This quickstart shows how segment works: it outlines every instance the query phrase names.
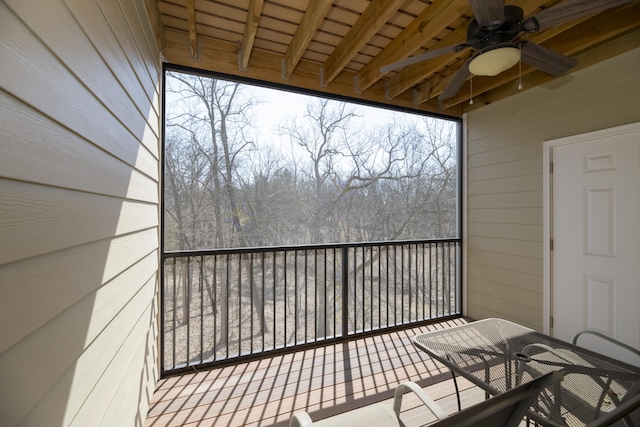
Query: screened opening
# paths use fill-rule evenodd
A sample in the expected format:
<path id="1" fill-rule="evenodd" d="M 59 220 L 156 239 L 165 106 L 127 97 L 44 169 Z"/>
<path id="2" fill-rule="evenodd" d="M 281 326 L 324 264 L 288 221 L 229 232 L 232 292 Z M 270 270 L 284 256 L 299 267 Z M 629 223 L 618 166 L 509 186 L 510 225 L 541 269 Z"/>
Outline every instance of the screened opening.
<path id="1" fill-rule="evenodd" d="M 216 365 L 234 360 L 335 341 L 363 334 L 460 314 L 459 150 L 458 121 L 269 88 L 230 80 L 169 70 L 165 75 L 165 123 L 163 207 L 162 365 L 164 374 L 179 372 L 201 365 Z"/>

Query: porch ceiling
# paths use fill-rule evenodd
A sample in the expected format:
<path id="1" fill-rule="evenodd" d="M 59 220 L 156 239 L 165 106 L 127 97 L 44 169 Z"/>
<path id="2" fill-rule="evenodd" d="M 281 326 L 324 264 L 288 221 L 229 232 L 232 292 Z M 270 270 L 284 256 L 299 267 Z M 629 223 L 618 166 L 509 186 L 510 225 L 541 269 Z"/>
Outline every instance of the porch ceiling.
<path id="1" fill-rule="evenodd" d="M 384 74 L 379 71 L 380 66 L 431 50 L 464 42 L 468 23 L 474 18 L 468 0 L 147 0 L 163 55 L 169 63 L 364 100 L 457 116 L 468 110 L 517 93 L 518 66 L 493 77 L 474 77 L 473 82 L 474 105 L 469 105 L 469 81 L 440 109 L 437 98 L 452 76 L 471 55 L 469 48 Z M 577 70 L 640 46 L 640 37 L 621 37 L 632 32 L 640 32 L 640 1 L 553 27 L 547 30 L 522 37 L 577 59 Z M 560 3 L 556 0 L 514 0 L 509 2 L 522 7 L 526 17 Z M 523 63 L 522 76 L 524 89 L 547 82 L 553 78 Z"/>

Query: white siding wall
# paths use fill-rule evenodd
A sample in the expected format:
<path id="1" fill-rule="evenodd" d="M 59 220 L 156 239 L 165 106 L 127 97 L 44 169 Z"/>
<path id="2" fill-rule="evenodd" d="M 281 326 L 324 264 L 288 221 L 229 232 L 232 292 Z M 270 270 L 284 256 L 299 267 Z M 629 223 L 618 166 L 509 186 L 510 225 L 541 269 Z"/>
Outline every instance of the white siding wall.
<path id="1" fill-rule="evenodd" d="M 467 243 L 467 315 L 473 318 L 503 317 L 542 331 L 543 324 L 543 141 L 604 128 L 640 121 L 640 48 L 607 61 L 576 72 L 566 78 L 564 86 L 552 81 L 553 89 L 542 87 L 532 89 L 467 114 L 467 158 L 468 196 L 466 201 L 468 238 Z"/>
<path id="2" fill-rule="evenodd" d="M 0 426 L 129 426 L 142 425 L 158 375 L 157 356 L 158 223 L 160 58 L 143 0 L 1 0 L 0 5 Z"/>

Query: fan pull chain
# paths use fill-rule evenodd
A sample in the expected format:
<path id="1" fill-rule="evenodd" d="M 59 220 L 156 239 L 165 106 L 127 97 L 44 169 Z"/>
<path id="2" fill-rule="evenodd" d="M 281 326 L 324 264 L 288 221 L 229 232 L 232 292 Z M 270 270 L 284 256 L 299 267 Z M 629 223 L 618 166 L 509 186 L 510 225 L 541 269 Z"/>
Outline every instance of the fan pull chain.
<path id="1" fill-rule="evenodd" d="M 470 79 L 470 99 L 469 104 L 472 105 L 473 105 L 473 74 Z"/>
<path id="2" fill-rule="evenodd" d="M 522 82 L 522 43 L 520 43 L 519 46 L 520 53 L 519 68 L 519 79 L 518 90 L 522 90 L 523 89 Z"/>

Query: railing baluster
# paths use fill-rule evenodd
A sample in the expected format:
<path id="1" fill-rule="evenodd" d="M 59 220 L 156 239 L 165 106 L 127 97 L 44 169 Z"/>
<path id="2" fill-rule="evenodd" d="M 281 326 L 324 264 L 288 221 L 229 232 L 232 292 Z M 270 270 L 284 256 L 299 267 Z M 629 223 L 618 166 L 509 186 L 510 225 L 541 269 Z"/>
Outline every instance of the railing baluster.
<path id="1" fill-rule="evenodd" d="M 424 259 L 425 257 L 426 249 L 424 243 L 423 243 L 421 247 L 422 247 L 421 253 L 422 255 L 422 318 L 424 319 L 426 316 L 424 308 L 425 304 L 425 296 L 427 292 L 427 274 L 426 263 Z"/>
<path id="2" fill-rule="evenodd" d="M 305 343 L 309 342 L 308 335 L 308 331 L 309 327 L 308 322 L 308 314 L 309 310 L 308 301 L 308 250 L 304 250 L 304 292 L 305 304 L 304 321 L 305 339 Z"/>
<path id="3" fill-rule="evenodd" d="M 448 251 L 447 260 L 448 260 L 447 265 L 447 293 L 448 309 L 448 313 L 452 313 L 451 304 L 451 250 L 451 245 L 447 243 L 447 253 Z"/>
<path id="4" fill-rule="evenodd" d="M 214 323 L 213 337 L 212 352 L 212 356 L 213 360 L 217 360 L 217 350 L 218 352 L 217 343 L 218 338 L 217 335 L 218 328 L 217 325 L 218 312 L 217 305 L 218 307 L 217 289 L 217 270 L 218 256 L 214 255 L 214 260 L 212 282 L 213 295 L 212 312 Z"/>
<path id="5" fill-rule="evenodd" d="M 416 291 L 415 296 L 415 320 L 417 321 L 419 318 L 419 295 L 421 287 L 420 281 L 419 260 L 419 252 L 418 245 L 416 242 L 415 247 L 415 291 Z"/>
<path id="6" fill-rule="evenodd" d="M 411 321 L 411 263 L 410 248 L 410 244 L 403 247 L 402 256 L 402 269 L 403 275 L 402 273 L 403 303 L 402 302 L 403 310 L 403 315 L 402 322 L 404 325 L 404 293 L 405 295 L 404 288 L 404 270 L 405 268 L 404 263 L 405 247 L 406 247 L 407 257 L 407 262 L 408 264 L 406 269 L 408 273 L 408 277 L 407 281 L 409 289 L 408 302 L 408 320 Z"/>
<path id="7" fill-rule="evenodd" d="M 176 366 L 176 310 L 177 304 L 176 306 L 177 299 L 176 292 L 177 262 L 177 258 L 174 258 L 173 275 L 172 298 L 173 298 L 172 317 L 172 329 L 173 333 L 172 354 L 172 367 L 175 368 Z"/>
<path id="8" fill-rule="evenodd" d="M 394 281 L 393 279 L 394 285 L 394 325 L 397 325 L 398 321 L 397 320 L 397 287 L 398 283 L 397 278 L 397 245 L 394 245 L 394 259 L 393 257 L 394 265 Z"/>
<path id="9" fill-rule="evenodd" d="M 298 344 L 298 315 L 299 317 L 298 310 L 298 252 L 296 249 L 294 252 L 294 344 Z"/>
<path id="10" fill-rule="evenodd" d="M 432 243 L 429 243 L 429 317 L 432 318 L 433 316 L 433 288 L 432 265 L 433 255 L 432 251 L 433 245 Z"/>
<path id="11" fill-rule="evenodd" d="M 253 354 L 254 350 L 254 322 L 253 318 L 254 292 L 254 259 L 253 254 L 249 254 L 250 259 L 249 266 L 249 279 L 250 299 L 249 306 L 250 308 L 249 312 L 250 320 L 250 353 Z"/>
<path id="12" fill-rule="evenodd" d="M 365 267 L 364 263 L 365 257 L 364 245 L 361 249 L 362 257 L 362 262 L 361 260 L 362 268 L 362 299 L 361 297 L 362 305 L 362 326 L 361 331 L 365 332 L 366 328 L 366 319 L 365 306 L 366 302 L 365 297 Z M 357 265 L 357 251 L 354 251 L 354 265 Z"/>
<path id="13" fill-rule="evenodd" d="M 284 327 L 284 338 L 283 343 L 284 347 L 287 347 L 288 340 L 287 337 L 287 323 L 288 319 L 287 312 L 287 305 L 288 300 L 287 287 L 287 260 L 288 252 L 283 250 L 283 269 L 284 291 L 283 297 L 284 313 L 284 317 L 283 321 Z"/>
<path id="14" fill-rule="evenodd" d="M 314 281 L 313 279 L 314 287 L 314 336 L 316 342 L 319 338 L 318 335 L 319 331 L 318 326 L 318 307 L 319 301 L 318 297 L 317 262 L 317 251 L 313 250 L 313 273 Z"/>
<path id="15" fill-rule="evenodd" d="M 261 277 L 262 299 L 262 322 L 261 326 L 262 334 L 262 351 L 265 351 L 266 327 L 265 309 L 266 303 L 265 288 L 266 290 L 265 275 L 266 266 L 265 263 L 265 259 L 266 253 L 262 251 L 261 258 L 261 264 L 262 272 Z"/>
<path id="16" fill-rule="evenodd" d="M 329 336 L 328 328 L 329 324 L 327 317 L 328 310 L 327 303 L 327 252 L 325 248 L 323 251 L 323 275 L 322 273 L 323 281 L 323 290 L 324 288 L 323 294 L 324 298 L 323 311 L 323 320 L 324 340 Z"/>
<path id="17" fill-rule="evenodd" d="M 332 335 L 334 338 L 337 337 L 337 327 L 336 322 L 337 312 L 336 314 L 337 308 L 336 290 L 337 284 L 337 275 L 336 268 L 337 270 L 336 257 L 336 248 L 332 248 L 332 261 L 333 265 L 332 269 L 333 279 L 333 307 L 332 311 L 333 325 Z"/>
<path id="18" fill-rule="evenodd" d="M 190 328 L 191 324 L 190 320 L 191 290 L 191 274 L 190 270 L 191 262 L 191 257 L 187 257 L 186 276 L 184 280 L 183 299 L 183 320 L 184 322 L 186 317 L 186 327 L 187 331 L 186 336 L 186 359 L 185 361 L 188 366 L 190 359 Z"/>
<path id="19" fill-rule="evenodd" d="M 242 355 L 242 330 L 241 326 L 242 314 L 242 278 L 242 271 L 243 255 L 238 255 L 237 260 L 237 266 L 238 298 L 238 314 L 237 318 L 238 326 L 238 345 L 237 343 L 238 351 L 238 355 Z"/>
<path id="20" fill-rule="evenodd" d="M 445 265 L 447 262 L 446 257 L 445 259 L 444 242 L 442 245 L 442 315 L 444 316 L 445 312 L 444 311 L 447 301 L 446 284 L 445 269 Z"/>
<path id="21" fill-rule="evenodd" d="M 225 331 L 226 337 L 225 341 L 226 345 L 226 358 L 229 359 L 229 349 L 230 345 L 229 334 L 229 316 L 230 306 L 229 302 L 231 301 L 230 290 L 230 276 L 229 272 L 230 264 L 229 257 L 231 256 L 227 254 L 225 258 L 225 267 L 226 275 L 225 279 L 226 289 L 226 294 L 225 311 L 226 321 L 225 326 L 226 324 Z"/>
<path id="22" fill-rule="evenodd" d="M 202 255 L 199 258 L 200 269 L 199 267 L 199 281 L 200 303 L 200 363 L 204 362 L 203 361 L 203 353 L 204 341 L 203 334 L 204 330 L 203 323 L 204 316 L 203 315 L 203 298 L 204 290 L 203 286 L 204 270 L 204 264 L 203 266 L 204 260 Z"/>
<path id="23" fill-rule="evenodd" d="M 387 300 L 386 309 L 386 326 L 389 327 L 389 307 L 390 303 L 389 298 L 389 246 L 387 246 L 385 250 L 386 256 L 386 265 L 385 263 L 386 271 L 386 302 Z"/>
<path id="24" fill-rule="evenodd" d="M 369 285 L 370 299 L 369 297 L 370 305 L 370 330 L 374 330 L 374 316 L 373 285 L 373 247 L 368 247 L 369 259 L 368 257 L 369 267 L 369 279 L 368 281 Z"/>
<path id="25" fill-rule="evenodd" d="M 276 269 L 277 265 L 276 260 L 277 252 L 273 252 L 273 269 L 272 273 L 273 275 L 273 346 L 274 350 L 277 347 L 276 342 L 276 328 L 277 306 L 276 301 L 277 273 Z"/>
<path id="26" fill-rule="evenodd" d="M 439 286 L 439 280 L 438 276 L 439 268 L 439 254 L 438 245 L 436 242 L 435 247 L 435 282 L 436 294 L 435 298 L 436 302 L 436 316 L 439 316 L 440 307 Z"/>
<path id="27" fill-rule="evenodd" d="M 379 245 L 377 246 L 378 254 L 378 327 L 382 329 L 381 309 L 381 305 L 382 297 L 381 292 L 382 280 L 381 269 L 382 257 L 381 246 Z"/>

